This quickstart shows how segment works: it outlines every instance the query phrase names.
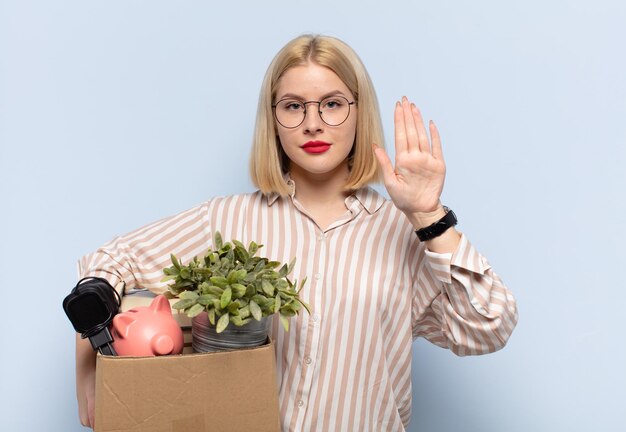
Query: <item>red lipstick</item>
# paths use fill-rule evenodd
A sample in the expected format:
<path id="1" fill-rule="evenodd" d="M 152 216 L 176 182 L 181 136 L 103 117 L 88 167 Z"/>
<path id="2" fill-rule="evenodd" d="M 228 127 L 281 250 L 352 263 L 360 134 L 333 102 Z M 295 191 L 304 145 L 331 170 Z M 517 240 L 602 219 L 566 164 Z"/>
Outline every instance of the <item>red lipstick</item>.
<path id="1" fill-rule="evenodd" d="M 324 153 L 330 148 L 331 144 L 323 141 L 309 141 L 301 146 L 302 149 L 308 153 L 317 154 Z"/>

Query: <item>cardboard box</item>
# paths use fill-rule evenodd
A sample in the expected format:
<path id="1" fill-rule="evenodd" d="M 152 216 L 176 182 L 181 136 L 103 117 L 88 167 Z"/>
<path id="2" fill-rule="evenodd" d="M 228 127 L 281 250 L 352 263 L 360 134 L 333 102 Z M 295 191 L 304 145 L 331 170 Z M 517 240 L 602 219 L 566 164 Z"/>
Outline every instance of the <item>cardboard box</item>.
<path id="1" fill-rule="evenodd" d="M 96 367 L 95 432 L 123 431 L 146 432 L 180 432 L 233 431 L 280 432 L 280 422 L 274 344 L 269 338 L 264 346 L 227 352 L 176 355 L 155 357 L 121 357 L 97 355 Z"/>
<path id="2" fill-rule="evenodd" d="M 225 352 L 152 357 L 119 357 L 98 355 L 96 373 L 95 431 L 187 432 L 214 431 L 280 431 L 280 424 L 275 363 L 274 344 L 270 341 L 261 347 Z"/>

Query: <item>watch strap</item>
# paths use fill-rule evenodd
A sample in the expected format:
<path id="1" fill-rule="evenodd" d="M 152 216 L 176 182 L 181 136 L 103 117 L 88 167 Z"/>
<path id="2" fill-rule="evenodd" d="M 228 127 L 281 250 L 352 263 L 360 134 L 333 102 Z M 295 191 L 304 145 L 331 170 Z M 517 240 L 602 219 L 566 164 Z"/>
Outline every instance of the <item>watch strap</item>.
<path id="1" fill-rule="evenodd" d="M 418 237 L 422 242 L 430 240 L 439 236 L 443 234 L 447 230 L 452 227 L 456 225 L 458 221 L 454 212 L 445 206 L 446 214 L 438 221 L 428 226 L 415 231 L 415 232 Z"/>

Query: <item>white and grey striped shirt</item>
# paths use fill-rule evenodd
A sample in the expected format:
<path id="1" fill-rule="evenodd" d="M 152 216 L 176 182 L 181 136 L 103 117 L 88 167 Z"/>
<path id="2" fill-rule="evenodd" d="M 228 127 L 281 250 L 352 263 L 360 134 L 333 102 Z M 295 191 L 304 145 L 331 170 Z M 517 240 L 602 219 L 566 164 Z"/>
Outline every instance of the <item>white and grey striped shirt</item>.
<path id="1" fill-rule="evenodd" d="M 472 355 L 492 352 L 504 346 L 518 319 L 515 299 L 487 262 L 463 236 L 455 253 L 441 254 L 428 251 L 415 235 L 413 228 L 402 212 L 372 188 L 362 188 L 346 199 L 346 213 L 324 230 L 320 229 L 295 197 L 265 196 L 259 192 L 212 199 L 194 208 L 116 238 L 79 261 L 80 276 L 103 276 L 113 284 L 124 281 L 128 288 L 144 287 L 159 295 L 167 290 L 166 283 L 161 283 L 162 269 L 170 265 L 170 252 L 187 262 L 196 255 L 203 255 L 211 244 L 213 233 L 218 229 L 225 241 L 236 239 L 247 245 L 251 240 L 264 245 L 258 254 L 284 263 L 297 258 L 293 279 L 309 278 L 300 295 L 312 308 L 311 316 L 305 312 L 292 318 L 287 333 L 276 319 L 270 332 L 275 343 L 279 383 L 279 401 L 283 431 L 402 431 L 409 423 L 411 412 L 411 367 L 412 341 L 420 336 L 459 355 Z"/>

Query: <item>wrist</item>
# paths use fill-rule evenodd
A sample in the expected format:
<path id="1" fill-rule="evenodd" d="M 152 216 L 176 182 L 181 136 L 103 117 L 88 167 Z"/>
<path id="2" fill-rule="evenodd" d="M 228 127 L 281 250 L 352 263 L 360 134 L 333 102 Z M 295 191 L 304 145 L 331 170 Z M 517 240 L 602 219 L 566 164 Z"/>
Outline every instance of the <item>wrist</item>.
<path id="1" fill-rule="evenodd" d="M 443 206 L 439 203 L 436 209 L 432 211 L 428 212 L 418 212 L 408 213 L 407 217 L 413 226 L 415 230 L 418 230 L 429 226 L 438 221 L 446 215 L 446 211 Z"/>

